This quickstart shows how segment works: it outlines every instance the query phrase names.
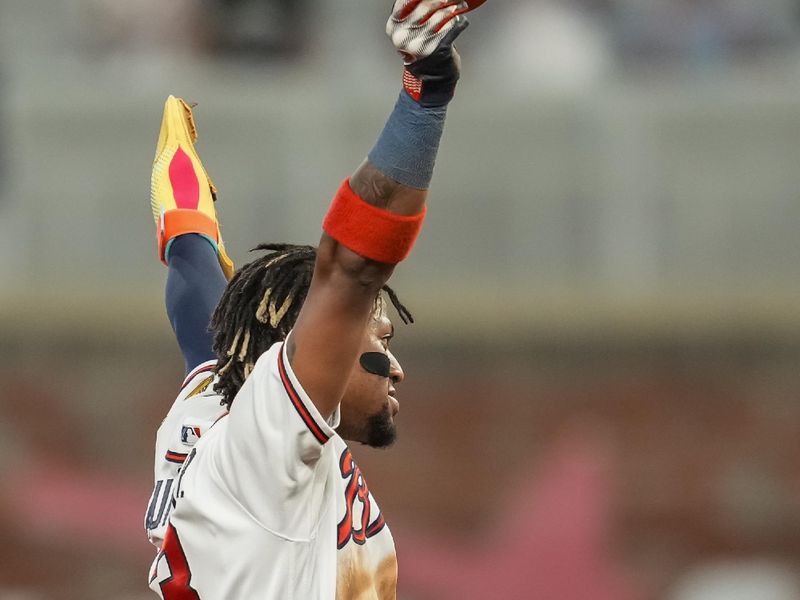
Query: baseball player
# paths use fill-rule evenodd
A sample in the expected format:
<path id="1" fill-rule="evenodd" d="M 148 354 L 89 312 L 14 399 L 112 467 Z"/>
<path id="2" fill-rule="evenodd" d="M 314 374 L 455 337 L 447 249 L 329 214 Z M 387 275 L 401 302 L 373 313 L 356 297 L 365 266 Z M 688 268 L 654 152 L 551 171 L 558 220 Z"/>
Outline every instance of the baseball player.
<path id="1" fill-rule="evenodd" d="M 216 191 L 195 150 L 196 131 L 189 105 L 171 96 L 167 101 L 150 185 L 160 258 L 168 265 L 167 310 L 188 369 L 182 390 L 157 433 L 154 489 L 145 519 L 150 540 L 160 547 L 150 571 L 149 586 L 164 600 L 276 598 L 317 599 L 396 598 L 397 565 L 393 539 L 383 516 L 344 440 L 382 447 L 395 440 L 396 388 L 404 374 L 388 346 L 395 332 L 386 310 L 390 301 L 405 322 L 412 317 L 386 283 L 396 265 L 408 256 L 423 223 L 426 198 L 446 115 L 459 75 L 459 60 L 452 43 L 468 24 L 463 14 L 479 4 L 438 0 L 396 0 L 386 30 L 405 60 L 402 92 L 369 157 L 339 189 L 325 218 L 319 247 L 267 243 L 257 248 L 267 253 L 235 272 L 222 242 L 214 205 Z"/>

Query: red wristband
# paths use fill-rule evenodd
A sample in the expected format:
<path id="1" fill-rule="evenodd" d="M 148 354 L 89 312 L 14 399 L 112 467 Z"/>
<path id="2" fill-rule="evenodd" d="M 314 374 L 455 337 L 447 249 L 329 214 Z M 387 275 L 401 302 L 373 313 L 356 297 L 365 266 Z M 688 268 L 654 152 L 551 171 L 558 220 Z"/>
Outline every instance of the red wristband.
<path id="1" fill-rule="evenodd" d="M 418 215 L 404 216 L 395 214 L 368 204 L 352 190 L 348 178 L 343 183 L 333 200 L 323 223 L 323 230 L 330 236 L 349 249 L 366 258 L 384 263 L 395 264 L 407 258 L 420 232 L 426 212 L 426 207 Z"/>

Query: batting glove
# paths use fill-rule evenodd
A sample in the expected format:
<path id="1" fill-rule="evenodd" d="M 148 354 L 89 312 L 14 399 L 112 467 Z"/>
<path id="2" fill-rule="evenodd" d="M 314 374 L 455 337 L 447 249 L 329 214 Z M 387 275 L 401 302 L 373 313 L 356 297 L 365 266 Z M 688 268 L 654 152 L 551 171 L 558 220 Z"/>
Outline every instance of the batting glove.
<path id="1" fill-rule="evenodd" d="M 472 9 L 466 0 L 455 1 L 441 0 L 395 0 L 392 13 L 387 23 L 386 30 L 394 45 L 404 58 L 405 66 L 403 81 L 406 92 L 423 107 L 445 106 L 452 99 L 460 74 L 460 59 L 452 44 L 469 23 L 464 14 Z"/>

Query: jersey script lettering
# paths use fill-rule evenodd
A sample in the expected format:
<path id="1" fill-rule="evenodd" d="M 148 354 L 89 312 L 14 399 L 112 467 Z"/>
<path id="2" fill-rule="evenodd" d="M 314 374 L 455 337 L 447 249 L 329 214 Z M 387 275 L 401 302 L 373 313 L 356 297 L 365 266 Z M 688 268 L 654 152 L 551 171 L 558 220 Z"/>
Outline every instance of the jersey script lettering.
<path id="1" fill-rule="evenodd" d="M 349 449 L 345 449 L 341 456 L 340 467 L 342 478 L 349 480 L 345 489 L 345 514 L 342 520 L 338 525 L 337 548 L 342 549 L 352 539 L 356 544 L 363 545 L 367 539 L 377 534 L 385 526 L 385 521 L 380 511 L 374 520 L 370 523 L 371 511 L 370 491 L 360 469 L 356 464 Z M 361 506 L 361 515 L 356 528 L 354 522 L 356 500 Z"/>

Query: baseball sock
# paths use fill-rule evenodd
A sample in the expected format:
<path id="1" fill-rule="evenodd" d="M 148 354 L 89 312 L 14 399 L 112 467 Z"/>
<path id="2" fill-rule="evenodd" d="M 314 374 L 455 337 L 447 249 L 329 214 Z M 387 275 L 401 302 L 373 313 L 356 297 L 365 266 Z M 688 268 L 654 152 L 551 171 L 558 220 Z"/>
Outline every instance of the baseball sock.
<path id="1" fill-rule="evenodd" d="M 201 363 L 217 358 L 212 348 L 213 336 L 208 329 L 211 317 L 226 286 L 227 282 L 219 263 L 215 249 L 209 241 L 199 234 L 185 234 L 174 238 L 171 243 L 168 260 L 168 273 L 166 285 L 166 306 L 168 316 L 186 364 L 186 373 Z"/>

